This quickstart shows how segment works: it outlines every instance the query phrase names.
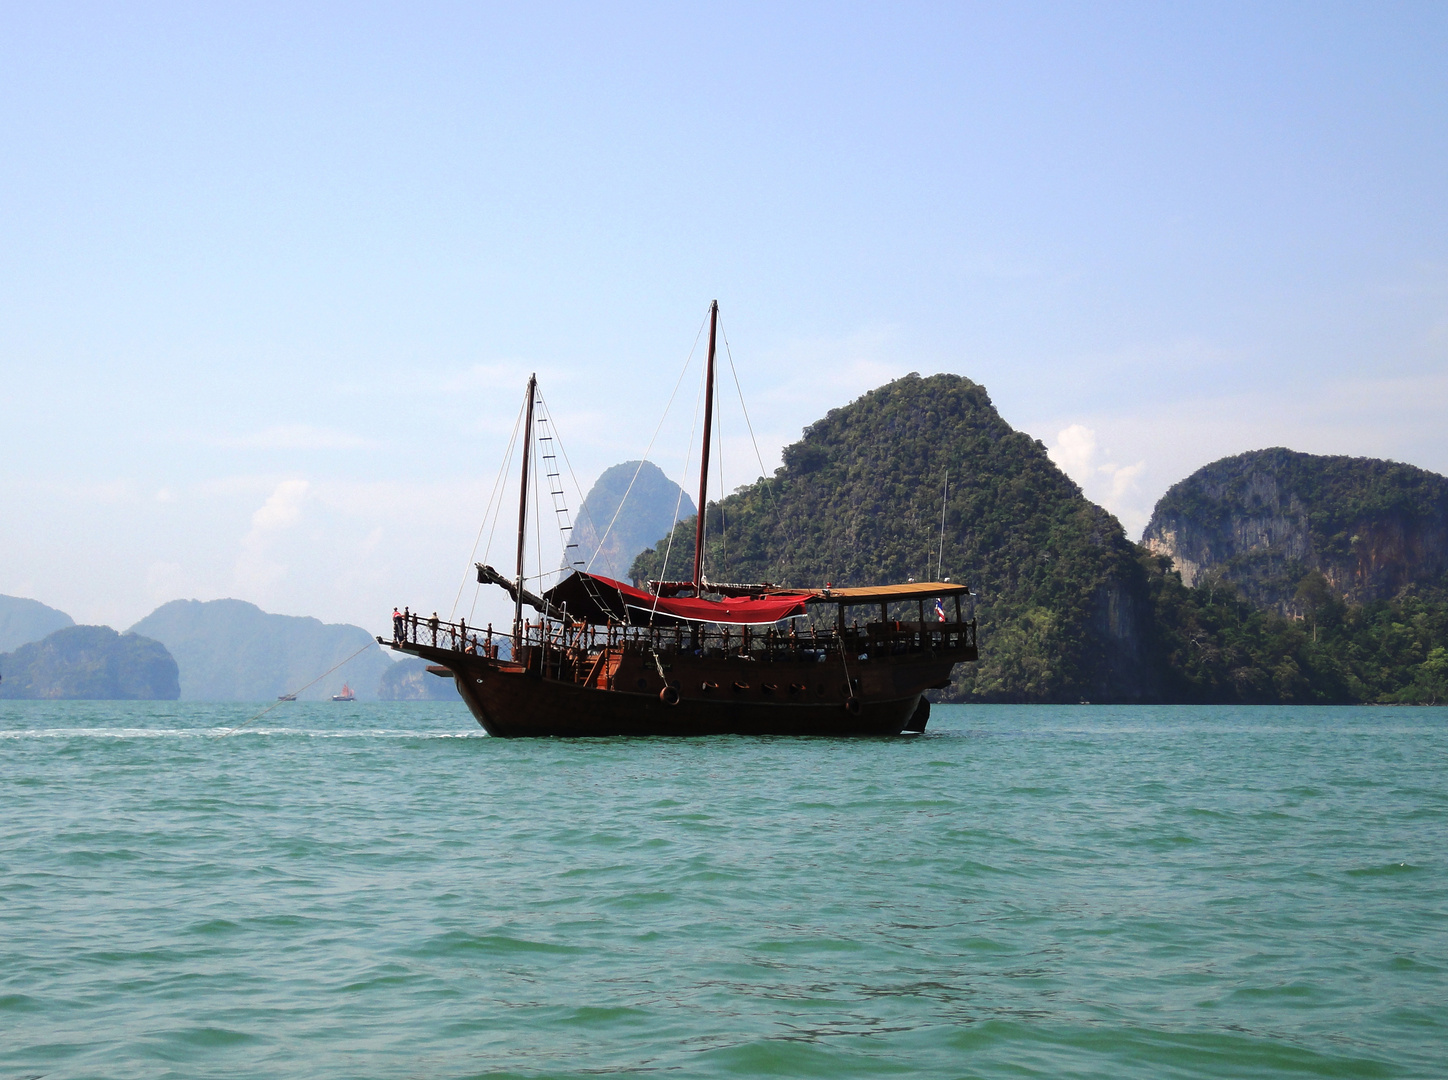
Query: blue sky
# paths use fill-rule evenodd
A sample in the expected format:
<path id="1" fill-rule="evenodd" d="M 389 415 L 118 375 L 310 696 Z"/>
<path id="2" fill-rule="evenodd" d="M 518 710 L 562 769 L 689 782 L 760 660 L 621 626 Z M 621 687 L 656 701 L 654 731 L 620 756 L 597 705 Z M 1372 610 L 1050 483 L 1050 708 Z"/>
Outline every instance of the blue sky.
<path id="1" fill-rule="evenodd" d="M 6 452 L 0 478 L 0 589 L 122 627 L 173 597 L 241 596 L 271 610 L 376 626 L 394 603 L 447 610 L 456 596 L 529 371 L 537 371 L 581 484 L 646 446 L 711 298 L 718 297 L 767 468 L 806 423 L 906 371 L 960 373 L 986 385 L 1006 420 L 1040 438 L 1089 495 L 1115 511 L 1134 537 L 1166 487 L 1217 456 L 1267 446 L 1395 458 L 1448 473 L 1448 5 L 1111 5 L 642 6 L 6 5 L 0 9 L 0 369 Z M 683 390 L 653 457 L 681 480 L 693 399 Z M 736 412 L 723 415 L 726 488 L 759 473 Z"/>

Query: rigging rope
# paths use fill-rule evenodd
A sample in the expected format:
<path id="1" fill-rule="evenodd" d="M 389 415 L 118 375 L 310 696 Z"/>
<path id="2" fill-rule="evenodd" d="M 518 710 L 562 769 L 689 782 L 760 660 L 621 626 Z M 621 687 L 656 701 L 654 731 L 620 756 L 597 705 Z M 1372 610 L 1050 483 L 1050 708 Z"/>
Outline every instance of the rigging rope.
<path id="1" fill-rule="evenodd" d="M 369 649 L 373 647 L 374 643 L 370 641 L 355 652 L 326 671 L 310 682 L 285 696 L 240 724 L 224 732 L 218 733 L 216 737 L 227 737 L 265 715 L 290 700 L 294 700 L 296 695 L 306 690 Z"/>
<path id="2" fill-rule="evenodd" d="M 498 518 L 493 507 L 494 499 L 500 497 L 500 488 L 504 482 L 507 470 L 510 465 L 518 433 L 523 417 L 523 406 L 520 411 L 514 425 L 503 463 L 500 468 L 473 546 L 469 561 L 469 570 L 476 559 L 476 551 L 484 529 L 487 525 L 489 515 L 493 515 L 493 531 L 490 531 L 488 544 L 483 561 L 487 563 Z M 449 621 L 454 621 L 462 592 L 466 585 L 470 575 L 466 570 L 449 615 Z M 476 590 L 474 602 L 468 613 L 471 620 L 476 604 Z"/>
<path id="3" fill-rule="evenodd" d="M 550 426 L 554 433 L 552 440 L 557 443 L 558 450 L 562 453 L 576 490 L 580 496 L 580 511 L 588 520 L 590 525 L 594 530 L 595 535 L 597 535 L 596 527 L 593 523 L 591 513 L 587 510 L 586 499 L 583 495 L 581 485 L 578 481 L 557 428 L 551 421 L 551 412 L 539 389 L 537 398 L 543 406 L 544 411 L 549 417 Z M 591 576 L 587 572 L 586 566 L 582 580 L 586 591 L 595 604 L 597 608 L 607 610 L 608 606 L 599 592 Z M 563 558 L 567 571 L 573 571 L 575 564 L 568 560 L 568 538 L 564 537 Z M 617 570 L 613 565 L 611 559 L 607 559 L 609 568 L 615 579 L 619 576 Z M 545 576 L 540 565 L 538 579 L 541 580 Z M 574 531 L 572 524 L 567 527 L 570 534 Z M 595 557 L 600 548 L 596 546 L 594 553 Z M 620 510 L 623 504 L 622 500 L 619 505 Z M 635 477 L 639 474 L 636 468 Z M 639 468 L 643 467 L 641 460 Z M 556 467 L 556 457 L 554 461 Z"/>
<path id="4" fill-rule="evenodd" d="M 579 509 L 581 515 L 587 518 L 589 525 L 597 536 L 596 524 L 594 525 L 591 513 L 586 506 L 586 497 L 573 469 L 562 440 L 558 429 L 555 424 L 551 424 L 551 413 L 540 389 L 538 394 L 539 400 L 543 405 L 550 418 L 550 425 L 554 433 L 552 437 L 563 457 L 570 474 L 571 479 L 580 498 Z M 564 555 L 564 563 L 572 570 L 573 564 L 567 560 L 567 546 L 565 542 Z M 612 562 L 608 560 L 610 570 L 615 578 L 619 576 Z M 575 530 L 570 528 L 570 532 Z"/>
<path id="5" fill-rule="evenodd" d="M 934 579 L 939 581 L 943 572 L 943 549 L 946 527 L 946 510 L 948 497 L 949 472 L 947 468 L 944 484 L 942 502 L 940 543 L 937 561 L 937 572 Z"/>
<path id="6" fill-rule="evenodd" d="M 667 580 L 667 569 L 678 522 L 678 512 L 685 491 L 680 485 L 674 514 L 675 524 L 670 530 L 664 558 L 660 571 L 659 581 Z M 696 407 L 686 452 L 686 456 L 682 475 L 687 476 L 690 463 L 692 459 L 692 446 L 697 429 L 704 389 L 702 382 L 696 398 Z M 653 605 L 650 610 L 649 625 L 652 627 L 660 595 L 656 589 Z M 704 514 L 702 506 L 697 513 Z"/>
<path id="7" fill-rule="evenodd" d="M 790 534 L 785 517 L 772 491 L 773 481 L 765 469 L 742 393 L 742 389 L 733 360 L 729 340 L 721 318 L 719 327 L 726 346 L 726 353 L 747 427 L 760 469 L 760 477 L 764 484 L 763 490 L 773 509 L 786 545 L 785 551 L 782 553 L 780 565 L 781 571 L 792 559 L 791 552 L 795 545 L 794 539 Z"/>
<path id="8" fill-rule="evenodd" d="M 541 496 L 538 481 L 538 472 L 541 454 L 534 452 L 532 462 L 532 483 L 535 494 L 534 505 L 534 521 L 536 564 L 541 579 L 543 572 L 543 562 L 541 556 Z M 541 424 L 543 418 L 540 416 L 535 419 L 535 424 Z M 543 616 L 539 615 L 541 624 Z M 535 432 L 535 446 L 537 441 Z"/>
<path id="9" fill-rule="evenodd" d="M 628 497 L 657 438 L 668 415 L 682 382 L 690 367 L 705 325 L 709 319 L 707 313 L 701 323 L 693 344 L 663 413 L 631 481 L 616 509 L 607 529 L 599 539 L 594 553 L 590 558 L 587 570 L 591 570 L 592 564 L 602 546 L 617 520 Z M 682 499 L 676 501 L 675 524 L 677 524 L 678 509 Z M 681 496 L 683 490 L 681 486 Z"/>

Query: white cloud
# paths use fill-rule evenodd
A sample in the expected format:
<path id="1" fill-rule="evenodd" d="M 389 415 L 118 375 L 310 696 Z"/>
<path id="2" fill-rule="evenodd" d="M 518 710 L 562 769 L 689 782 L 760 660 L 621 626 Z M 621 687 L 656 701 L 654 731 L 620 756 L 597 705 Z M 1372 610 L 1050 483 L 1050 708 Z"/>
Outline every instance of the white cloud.
<path id="1" fill-rule="evenodd" d="M 241 590 L 265 594 L 285 576 L 287 567 L 272 557 L 272 550 L 278 534 L 290 528 L 300 520 L 310 486 L 306 480 L 294 479 L 280 482 L 263 505 L 252 514 L 250 531 L 240 540 L 241 553 L 237 561 L 235 575 L 238 586 Z"/>
<path id="2" fill-rule="evenodd" d="M 1102 472 L 1109 471 L 1111 476 L 1111 493 L 1113 501 L 1119 501 L 1134 488 L 1145 469 L 1145 461 L 1139 461 L 1133 465 L 1120 467 L 1110 466 L 1102 466 Z"/>
<path id="3" fill-rule="evenodd" d="M 1048 456 L 1081 487 L 1086 496 L 1097 502 L 1119 518 L 1130 535 L 1143 529 L 1148 516 L 1132 497 L 1146 466 L 1145 460 L 1125 466 L 1109 460 L 1097 460 L 1101 454 L 1096 431 L 1080 423 L 1075 423 L 1059 431 L 1054 444 L 1048 448 Z"/>
<path id="4" fill-rule="evenodd" d="M 1095 457 L 1097 450 L 1095 431 L 1081 424 L 1073 424 L 1058 433 L 1056 443 L 1048 449 L 1048 455 L 1064 472 L 1083 487 L 1088 483 L 1095 468 Z"/>
<path id="5" fill-rule="evenodd" d="M 293 524 L 300 517 L 301 505 L 310 487 L 306 480 L 288 480 L 280 483 L 264 504 L 252 515 L 252 530 L 247 539 L 253 539 Z"/>

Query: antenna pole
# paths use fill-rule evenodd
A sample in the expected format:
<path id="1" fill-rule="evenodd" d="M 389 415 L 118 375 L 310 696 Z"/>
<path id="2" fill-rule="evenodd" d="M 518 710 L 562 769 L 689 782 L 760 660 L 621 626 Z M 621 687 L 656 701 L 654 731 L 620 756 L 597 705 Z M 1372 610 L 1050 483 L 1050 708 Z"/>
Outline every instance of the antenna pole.
<path id="1" fill-rule="evenodd" d="M 946 521 L 946 507 L 948 499 L 948 469 L 947 471 L 944 484 L 942 500 L 942 506 L 940 544 L 937 562 L 937 569 L 936 580 L 938 581 L 943 571 L 943 546 L 945 537 Z"/>
<path id="2" fill-rule="evenodd" d="M 716 300 L 711 303 L 710 316 L 710 330 L 707 356 L 702 455 L 700 476 L 693 581 L 695 596 L 700 595 L 702 580 L 702 561 L 705 526 L 705 514 L 712 425 L 718 305 Z"/>
<path id="3" fill-rule="evenodd" d="M 514 657 L 519 656 L 521 647 L 525 544 L 531 443 L 533 434 L 534 408 L 537 381 L 536 373 L 530 376 L 527 388 L 526 413 L 524 432 L 517 543 L 517 581 L 515 615 L 513 630 Z"/>

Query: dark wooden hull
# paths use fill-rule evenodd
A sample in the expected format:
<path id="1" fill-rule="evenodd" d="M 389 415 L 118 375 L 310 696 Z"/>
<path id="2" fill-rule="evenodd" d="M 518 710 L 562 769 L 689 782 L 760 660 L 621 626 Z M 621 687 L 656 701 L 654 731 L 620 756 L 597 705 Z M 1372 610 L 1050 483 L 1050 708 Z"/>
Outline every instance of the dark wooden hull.
<path id="1" fill-rule="evenodd" d="M 637 657 L 626 657 L 605 686 L 543 676 L 537 663 L 529 666 L 407 643 L 400 647 L 452 671 L 461 698 L 487 733 L 500 737 L 702 736 L 728 734 L 850 737 L 857 736 L 893 736 L 923 730 L 929 707 L 922 694 L 930 687 L 947 685 L 954 661 L 974 656 L 913 655 L 860 664 L 848 673 L 836 664 L 744 664 L 700 659 L 671 665 L 667 684 L 680 689 L 672 703 L 662 694 L 667 682 Z"/>

